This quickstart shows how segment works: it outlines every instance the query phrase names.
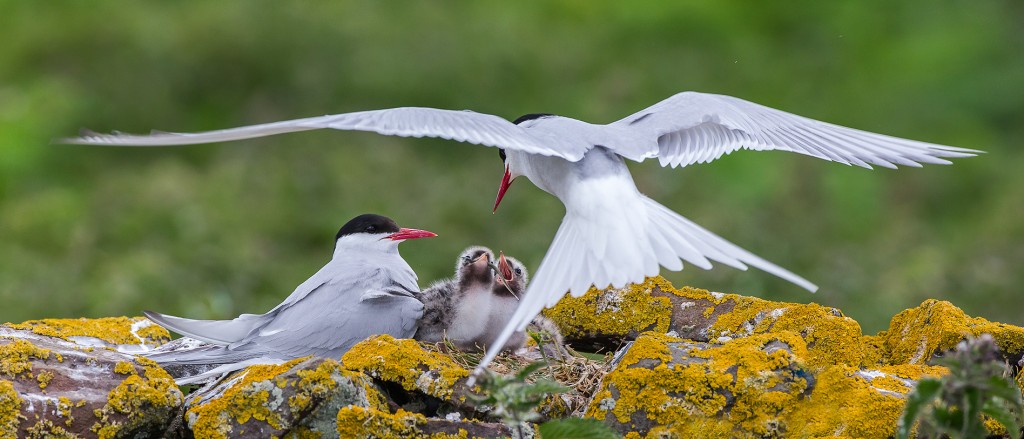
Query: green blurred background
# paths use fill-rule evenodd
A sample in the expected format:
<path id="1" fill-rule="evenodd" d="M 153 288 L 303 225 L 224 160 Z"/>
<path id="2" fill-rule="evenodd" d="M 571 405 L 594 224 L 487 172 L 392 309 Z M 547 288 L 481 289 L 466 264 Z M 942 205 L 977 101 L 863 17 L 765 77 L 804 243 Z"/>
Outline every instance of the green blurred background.
<path id="1" fill-rule="evenodd" d="M 1020 293 L 1024 280 L 1024 32 L 1024 2 L 951 2 L 765 2 L 271 2 L 0 2 L 0 322 L 49 317 L 136 315 L 145 308 L 197 318 L 226 318 L 270 309 L 328 260 L 337 228 L 355 214 L 374 211 L 394 217 L 401 225 L 435 230 L 441 238 L 405 243 L 401 251 L 426 284 L 450 273 L 456 254 L 468 244 L 484 244 L 519 257 L 535 268 L 562 218 L 562 205 L 525 181 L 514 185 L 495 216 L 490 211 L 502 169 L 495 150 L 439 140 L 391 138 L 363 133 L 309 132 L 234 143 L 170 149 L 126 149 L 52 145 L 49 140 L 88 128 L 99 131 L 196 131 L 323 114 L 401 106 L 471 109 L 511 118 L 530 112 L 551 112 L 604 124 L 684 90 L 729 94 L 810 117 L 876 132 L 989 151 L 949 167 L 866 171 L 793 154 L 744 152 L 680 170 L 661 169 L 655 162 L 630 165 L 642 191 L 720 235 L 821 285 L 814 296 L 760 271 L 742 272 L 723 266 L 709 272 L 691 268 L 668 276 L 675 283 L 780 300 L 822 303 L 842 309 L 871 333 L 885 328 L 892 314 L 931 298 L 950 300 L 973 315 L 1024 325 Z"/>

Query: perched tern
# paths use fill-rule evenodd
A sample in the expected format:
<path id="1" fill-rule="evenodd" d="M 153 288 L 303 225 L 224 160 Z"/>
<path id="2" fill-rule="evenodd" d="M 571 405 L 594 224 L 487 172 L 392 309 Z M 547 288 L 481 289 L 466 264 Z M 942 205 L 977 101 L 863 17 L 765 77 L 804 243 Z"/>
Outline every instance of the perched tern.
<path id="1" fill-rule="evenodd" d="M 515 177 L 524 176 L 545 191 L 562 200 L 567 212 L 519 308 L 475 370 L 480 373 L 513 333 L 523 329 L 544 307 L 553 305 L 568 292 L 575 296 L 584 294 L 592 285 L 620 287 L 659 273 L 659 265 L 671 270 L 682 270 L 684 261 L 708 270 L 712 260 L 741 269 L 754 266 L 814 292 L 816 285 L 719 237 L 639 193 L 624 161 L 657 158 L 661 165 L 676 167 L 707 162 L 741 149 L 788 151 L 864 168 L 950 164 L 946 159 L 977 155 L 977 151 L 886 136 L 809 119 L 733 97 L 685 91 L 608 125 L 593 124 L 557 115 L 530 114 L 511 122 L 496 116 L 472 112 L 410 107 L 338 114 L 198 133 L 155 133 L 151 135 L 90 134 L 62 141 L 75 144 L 152 146 L 193 144 L 243 139 L 290 132 L 320 129 L 358 130 L 405 137 L 437 137 L 500 148 L 505 170 L 494 206 L 495 210 Z"/>
<path id="2" fill-rule="evenodd" d="M 174 368 L 221 365 L 203 376 L 225 373 L 255 363 L 280 361 L 311 355 L 338 359 L 353 345 L 371 335 L 389 334 L 397 338 L 411 338 L 416 331 L 416 326 L 424 307 L 416 297 L 419 292 L 416 275 L 398 251 L 398 245 L 406 240 L 437 236 L 428 231 L 398 227 L 389 217 L 365 213 L 349 221 L 337 233 L 333 258 L 319 271 L 300 285 L 279 305 L 262 315 L 244 314 L 232 320 L 194 320 L 145 311 L 146 316 L 164 328 L 205 343 L 184 343 L 181 349 L 158 350 L 148 356 L 162 365 Z M 184 377 L 180 383 L 194 382 L 203 377 Z"/>

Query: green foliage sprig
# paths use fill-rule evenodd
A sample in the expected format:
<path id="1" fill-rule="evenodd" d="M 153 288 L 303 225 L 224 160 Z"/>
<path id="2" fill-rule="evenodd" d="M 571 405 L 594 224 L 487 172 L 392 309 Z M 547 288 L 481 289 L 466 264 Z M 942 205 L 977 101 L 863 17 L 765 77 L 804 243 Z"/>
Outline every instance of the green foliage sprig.
<path id="1" fill-rule="evenodd" d="M 549 394 L 565 392 L 567 388 L 547 378 L 541 378 L 532 383 L 527 382 L 528 378 L 547 364 L 543 362 L 534 362 L 522 369 L 513 376 L 505 376 L 487 372 L 478 378 L 481 394 L 471 396 L 478 406 L 491 406 L 493 414 L 502 418 L 511 428 L 515 438 L 525 438 L 523 429 L 527 422 L 534 421 L 541 418 L 536 409 Z M 621 436 L 597 420 L 589 419 L 569 418 L 549 421 L 540 425 L 539 429 L 542 439 L 559 439 L 582 438 L 613 439 Z"/>
<path id="2" fill-rule="evenodd" d="M 903 439 L 908 438 L 915 421 L 920 421 L 918 435 L 924 437 L 936 437 L 947 435 L 951 438 L 970 438 L 985 437 L 987 433 L 982 414 L 996 421 L 1007 429 L 1011 437 L 1019 437 L 1021 429 L 1021 415 L 1024 410 L 1020 388 L 1011 380 L 1008 368 L 998 355 L 998 348 L 990 335 L 985 334 L 959 343 L 954 352 L 937 362 L 949 368 L 950 373 L 942 378 L 922 378 L 914 390 L 908 395 L 905 410 L 897 425 L 897 437 Z"/>

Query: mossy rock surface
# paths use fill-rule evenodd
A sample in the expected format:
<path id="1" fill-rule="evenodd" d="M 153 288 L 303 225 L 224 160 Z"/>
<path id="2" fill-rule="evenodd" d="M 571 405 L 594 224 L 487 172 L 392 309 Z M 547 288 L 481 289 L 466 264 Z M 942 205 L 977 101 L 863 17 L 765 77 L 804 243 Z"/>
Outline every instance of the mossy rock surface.
<path id="1" fill-rule="evenodd" d="M 153 362 L 108 348 L 77 345 L 70 339 L 42 335 L 29 329 L 15 329 L 12 325 L 0 327 L 0 437 L 162 437 L 183 403 L 183 396 L 171 377 Z M 125 329 L 129 331 L 132 323 L 125 319 Z"/>

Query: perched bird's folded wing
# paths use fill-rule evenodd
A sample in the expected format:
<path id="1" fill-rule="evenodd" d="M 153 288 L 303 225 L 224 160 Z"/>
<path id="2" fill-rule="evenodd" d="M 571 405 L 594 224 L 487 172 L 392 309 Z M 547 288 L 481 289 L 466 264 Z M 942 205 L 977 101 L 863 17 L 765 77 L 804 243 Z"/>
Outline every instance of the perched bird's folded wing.
<path id="1" fill-rule="evenodd" d="M 554 138 L 538 138 L 525 129 L 497 116 L 469 111 L 461 111 L 414 107 L 397 108 L 329 115 L 196 133 L 179 133 L 157 132 L 150 135 L 110 134 L 84 133 L 81 137 L 58 139 L 62 143 L 97 145 L 143 146 L 162 146 L 196 144 L 246 139 L 285 133 L 321 129 L 355 130 L 376 132 L 380 134 L 407 137 L 435 137 L 550 156 L 557 156 L 576 161 L 592 146 L 576 139 Z"/>
<path id="2" fill-rule="evenodd" d="M 657 157 L 662 166 L 685 166 L 696 163 L 707 163 L 739 149 L 790 151 L 845 164 L 870 168 L 872 164 L 894 169 L 897 165 L 919 167 L 923 164 L 950 164 L 946 159 L 973 156 L 983 151 L 946 146 L 898 138 L 844 127 L 799 116 L 729 96 L 684 91 L 641 111 L 607 126 L 616 140 L 608 145 L 618 154 L 636 161 Z"/>

